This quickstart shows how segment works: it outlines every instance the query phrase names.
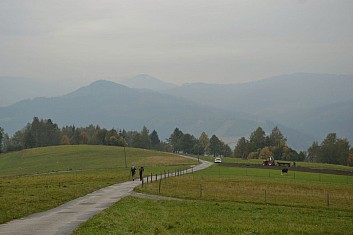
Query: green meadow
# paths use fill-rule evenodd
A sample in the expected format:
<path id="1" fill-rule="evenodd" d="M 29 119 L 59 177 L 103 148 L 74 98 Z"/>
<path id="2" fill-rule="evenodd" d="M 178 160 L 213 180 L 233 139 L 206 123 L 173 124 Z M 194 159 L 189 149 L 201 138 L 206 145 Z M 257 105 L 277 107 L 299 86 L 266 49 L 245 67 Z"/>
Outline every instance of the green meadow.
<path id="1" fill-rule="evenodd" d="M 353 234 L 353 180 L 351 176 L 331 175 L 289 171 L 287 175 L 282 176 L 280 170 L 248 168 L 225 167 L 215 165 L 207 169 L 191 174 L 164 179 L 137 187 L 136 191 L 147 194 L 152 194 L 176 198 L 182 200 L 154 200 L 129 197 L 122 200 L 84 224 L 77 230 L 76 234 L 232 234 Z M 237 161 L 235 158 L 228 161 Z"/>
<path id="2" fill-rule="evenodd" d="M 137 167 L 144 165 L 145 169 L 145 174 L 154 174 L 166 171 L 173 171 L 180 168 L 185 168 L 198 162 L 186 159 L 179 156 L 167 153 L 130 148 L 124 149 L 120 147 L 98 146 L 81 146 L 58 146 L 52 147 L 31 149 L 0 155 L 0 223 L 2 223 L 34 213 L 50 209 L 81 196 L 85 195 L 96 190 L 113 184 L 130 180 L 130 166 L 134 165 Z M 125 167 L 125 152 L 126 154 L 126 163 L 127 167 Z"/>
<path id="3" fill-rule="evenodd" d="M 200 171 L 147 183 L 136 188 L 137 192 L 159 196 L 166 196 L 176 200 L 167 200 L 127 197 L 80 226 L 74 234 L 353 234 L 353 176 L 333 175 L 294 171 L 290 169 L 288 174 L 282 176 L 280 170 L 269 167 L 265 169 L 233 167 L 218 165 L 214 165 L 207 169 Z M 130 180 L 130 165 L 145 166 L 145 175 L 173 172 L 197 164 L 197 160 L 189 160 L 173 154 L 137 149 L 105 146 L 57 146 L 53 147 L 32 149 L 0 155 L 0 223 L 52 208 L 103 187 L 120 182 Z M 304 163 L 297 163 L 297 165 L 316 168 L 352 171 L 352 168 L 341 166 Z M 232 163 L 261 164 L 260 160 L 244 160 L 224 157 L 223 162 Z M 210 157 L 201 158 L 213 161 Z"/>

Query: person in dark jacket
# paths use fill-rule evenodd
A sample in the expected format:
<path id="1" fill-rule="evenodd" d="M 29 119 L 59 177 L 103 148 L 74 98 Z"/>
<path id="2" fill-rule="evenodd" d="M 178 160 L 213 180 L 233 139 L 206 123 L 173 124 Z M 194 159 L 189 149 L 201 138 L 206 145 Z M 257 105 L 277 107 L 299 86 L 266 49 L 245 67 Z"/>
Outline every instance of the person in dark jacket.
<path id="1" fill-rule="evenodd" d="M 143 174 L 144 168 L 142 165 L 139 169 L 140 182 L 141 181 L 143 180 Z"/>
<path id="2" fill-rule="evenodd" d="M 136 171 L 136 167 L 135 166 L 131 166 L 131 175 L 134 182 L 134 178 Z"/>

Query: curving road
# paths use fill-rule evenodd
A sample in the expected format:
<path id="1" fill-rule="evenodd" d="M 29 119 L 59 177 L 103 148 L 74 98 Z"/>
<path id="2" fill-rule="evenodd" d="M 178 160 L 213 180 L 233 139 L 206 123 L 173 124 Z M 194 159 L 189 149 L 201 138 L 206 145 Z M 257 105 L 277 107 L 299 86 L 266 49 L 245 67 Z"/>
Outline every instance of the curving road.
<path id="1" fill-rule="evenodd" d="M 0 225 L 0 234 L 12 235 L 30 235 L 34 234 L 39 235 L 52 235 L 71 234 L 78 225 L 86 221 L 94 215 L 109 207 L 121 199 L 130 195 L 135 187 L 142 183 L 139 181 L 130 181 L 128 182 L 121 183 L 106 187 L 89 194 L 66 203 L 56 208 L 43 212 L 34 214 L 21 219 L 17 219 Z M 204 169 L 212 165 L 213 163 L 201 160 L 201 164 L 193 167 L 193 171 L 196 171 Z M 190 170 L 184 173 L 190 173 Z M 174 176 L 173 172 L 170 176 Z"/>

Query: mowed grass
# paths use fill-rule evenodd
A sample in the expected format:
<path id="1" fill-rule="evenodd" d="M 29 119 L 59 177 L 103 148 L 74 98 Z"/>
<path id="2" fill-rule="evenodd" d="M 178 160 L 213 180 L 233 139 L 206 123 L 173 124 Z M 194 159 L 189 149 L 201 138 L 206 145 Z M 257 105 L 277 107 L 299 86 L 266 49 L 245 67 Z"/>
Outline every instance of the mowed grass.
<path id="1" fill-rule="evenodd" d="M 4 223 L 13 219 L 20 218 L 26 215 L 50 209 L 73 199 L 87 194 L 101 188 L 120 182 L 130 180 L 130 166 L 134 165 L 137 167 L 144 165 L 145 169 L 145 174 L 153 174 L 176 169 L 187 167 L 198 162 L 172 154 L 131 148 L 126 148 L 127 169 L 125 166 L 125 155 L 124 148 L 103 146 L 55 146 L 57 147 L 40 148 L 25 150 L 23 151 L 0 155 L 0 223 Z"/>
<path id="2" fill-rule="evenodd" d="M 278 206 L 264 204 L 246 203 L 241 203 L 229 201 L 225 201 L 219 202 L 215 201 L 193 200 L 176 201 L 158 200 L 152 200 L 130 197 L 126 197 L 113 206 L 82 225 L 74 234 L 78 235 L 85 234 L 143 234 L 147 235 L 156 234 L 213 234 L 217 235 L 222 234 L 227 234 L 231 235 L 236 234 L 352 234 L 352 214 L 345 211 L 319 210 L 315 209 L 298 207 Z"/>
<path id="3" fill-rule="evenodd" d="M 157 168 L 161 166 L 175 166 L 195 164 L 195 161 L 185 159 L 173 154 L 155 151 L 151 151 L 132 148 L 126 148 L 124 153 L 124 148 L 120 147 L 79 145 L 77 146 L 58 146 L 43 148 L 36 148 L 0 155 L 0 176 L 17 176 L 39 174 L 55 172 L 76 171 L 80 171 L 102 169 L 116 169 L 125 168 L 125 151 L 126 153 L 126 161 L 128 169 L 132 165 L 138 167 L 142 165 L 146 167 L 146 170 L 153 168 Z"/>
<path id="4" fill-rule="evenodd" d="M 77 234 L 218 234 L 353 234 L 353 179 L 346 176 L 317 174 L 302 172 L 291 172 L 283 177 L 278 170 L 212 166 L 211 168 L 192 174 L 165 179 L 138 187 L 137 191 L 149 194 L 154 194 L 184 199 L 180 201 L 151 200 L 136 198 L 126 198 L 85 224 L 78 230 Z"/>

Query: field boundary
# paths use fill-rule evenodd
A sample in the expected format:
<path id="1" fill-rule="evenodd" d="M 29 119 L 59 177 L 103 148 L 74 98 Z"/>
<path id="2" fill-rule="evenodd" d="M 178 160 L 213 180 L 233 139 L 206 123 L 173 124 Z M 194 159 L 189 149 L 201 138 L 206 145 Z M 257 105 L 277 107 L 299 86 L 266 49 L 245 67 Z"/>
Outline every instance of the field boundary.
<path id="1" fill-rule="evenodd" d="M 325 169 L 313 168 L 298 166 L 287 167 L 279 166 L 266 166 L 258 164 L 254 164 L 236 163 L 220 163 L 219 165 L 223 167 L 231 167 L 250 168 L 256 168 L 274 170 L 280 170 L 284 168 L 286 168 L 290 170 L 291 171 L 305 172 L 323 174 L 343 175 L 348 176 L 353 176 L 353 171 L 336 170 L 332 169 Z"/>

